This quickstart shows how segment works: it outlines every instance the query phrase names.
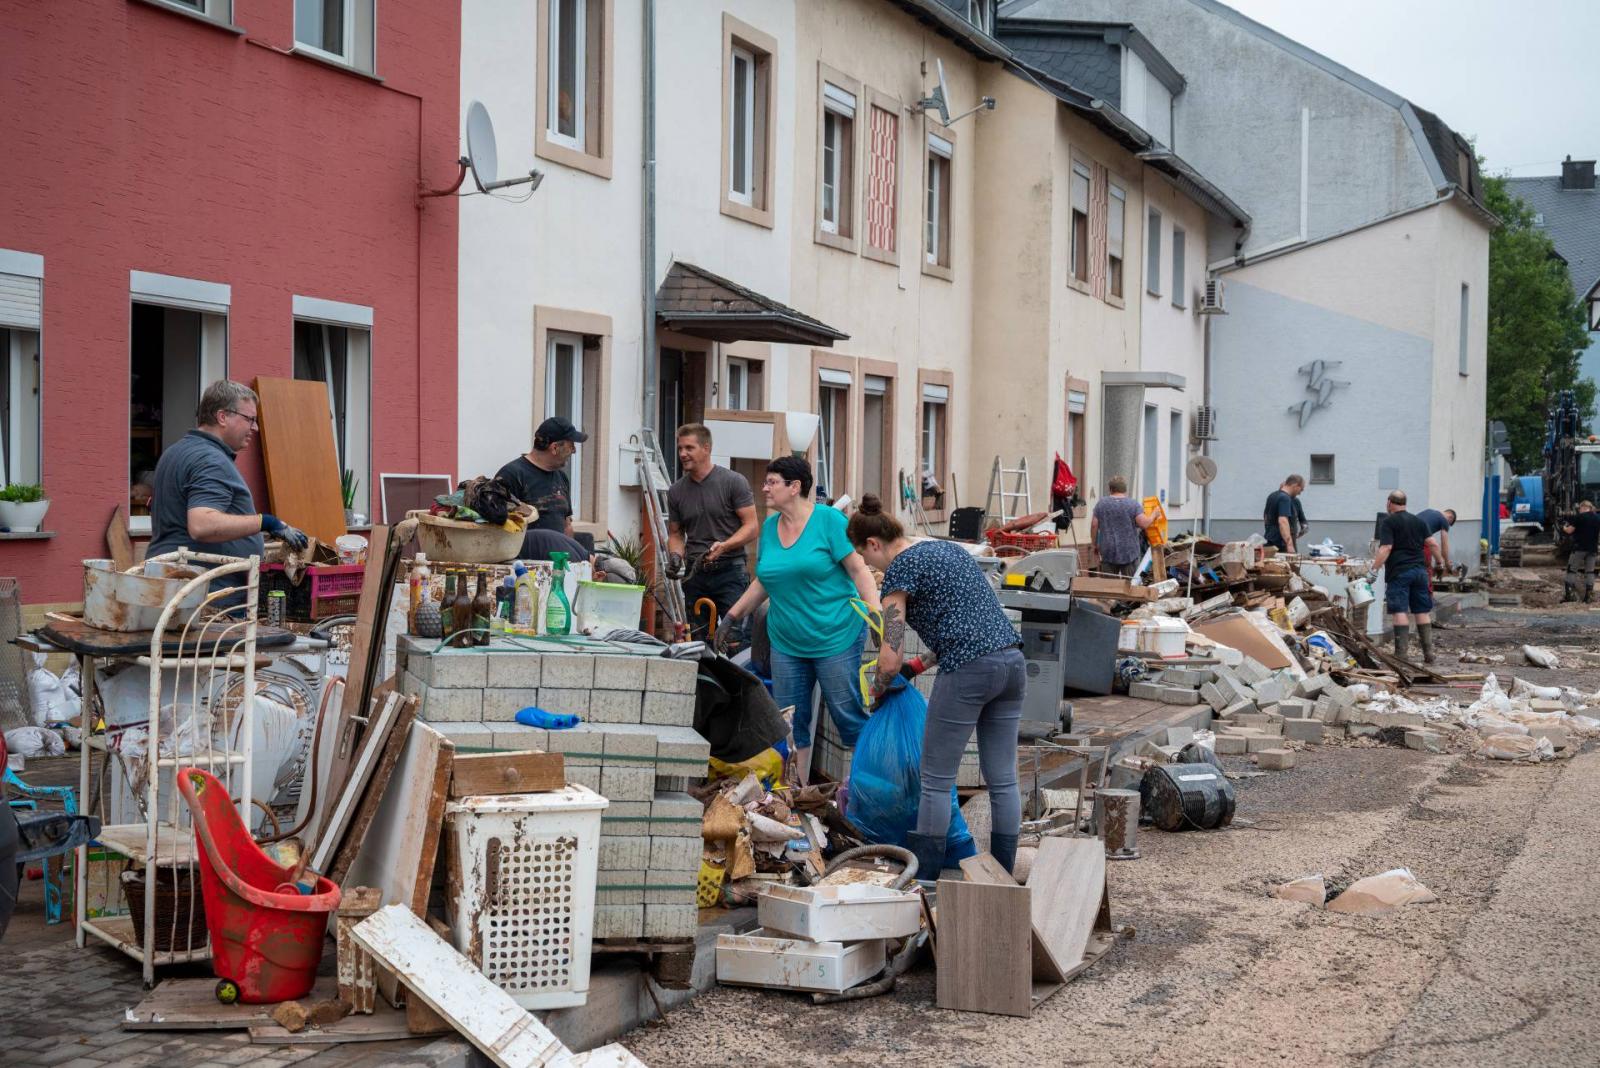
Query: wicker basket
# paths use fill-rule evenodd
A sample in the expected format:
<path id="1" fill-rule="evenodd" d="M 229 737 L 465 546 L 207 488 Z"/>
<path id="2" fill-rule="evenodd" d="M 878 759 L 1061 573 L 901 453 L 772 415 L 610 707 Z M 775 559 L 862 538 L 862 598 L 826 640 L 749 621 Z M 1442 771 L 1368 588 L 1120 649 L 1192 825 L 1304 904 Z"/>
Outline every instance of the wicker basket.
<path id="1" fill-rule="evenodd" d="M 203 900 L 197 868 L 162 867 L 157 869 L 155 912 L 154 950 L 158 952 L 186 951 L 207 946 L 208 934 Z M 144 871 L 131 869 L 121 873 L 121 884 L 130 909 L 135 942 L 144 946 L 145 889 Z"/>

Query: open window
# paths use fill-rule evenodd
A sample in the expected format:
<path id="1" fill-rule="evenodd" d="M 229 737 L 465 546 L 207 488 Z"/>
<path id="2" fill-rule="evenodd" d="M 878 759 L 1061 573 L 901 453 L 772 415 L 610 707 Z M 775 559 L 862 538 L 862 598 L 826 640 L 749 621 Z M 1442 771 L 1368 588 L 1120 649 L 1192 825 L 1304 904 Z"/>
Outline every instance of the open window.
<path id="1" fill-rule="evenodd" d="M 336 451 L 342 475 L 350 480 L 353 490 L 348 508 L 362 515 L 371 516 L 372 471 L 371 466 L 371 309 L 297 297 L 294 327 L 294 379 L 319 382 L 325 385 Z"/>
<path id="2" fill-rule="evenodd" d="M 855 246 L 855 136 L 859 86 L 825 69 L 821 85 L 821 114 L 819 120 L 819 164 L 817 241 L 852 252 Z"/>
<path id="3" fill-rule="evenodd" d="M 375 71 L 375 0 L 294 0 L 294 22 L 295 50 L 303 52 L 368 73 Z"/>
<path id="4" fill-rule="evenodd" d="M 1068 377 L 1066 384 L 1065 447 L 1067 461 L 1080 485 L 1082 495 L 1087 495 L 1086 475 L 1087 411 L 1089 385 L 1087 381 Z"/>
<path id="5" fill-rule="evenodd" d="M 859 487 L 861 495 L 873 494 L 892 505 L 895 496 L 894 481 L 894 443 L 895 417 L 893 363 L 862 360 L 863 371 L 862 386 L 861 452 Z"/>
<path id="6" fill-rule="evenodd" d="M 595 420 L 590 417 L 594 410 L 591 381 L 593 376 L 585 356 L 585 339 L 580 335 L 552 331 L 548 338 L 546 355 L 545 408 L 542 418 L 564 417 L 580 429 L 594 425 Z M 575 519 L 590 514 L 589 481 L 586 477 L 584 449 L 580 447 L 569 462 L 567 472 L 571 482 L 572 512 Z"/>
<path id="7" fill-rule="evenodd" d="M 919 375 L 919 427 L 918 464 L 919 491 L 924 508 L 935 511 L 943 509 L 948 485 L 951 385 L 949 372 L 921 371 Z"/>
<path id="8" fill-rule="evenodd" d="M 1089 167 L 1075 160 L 1071 165 L 1070 190 L 1070 252 L 1071 278 L 1082 286 L 1087 287 L 1089 280 L 1089 209 L 1091 174 Z"/>
<path id="9" fill-rule="evenodd" d="M 41 344 L 43 281 L 43 259 L 37 255 L 0 250 L 0 485 L 41 483 Z"/>
<path id="10" fill-rule="evenodd" d="M 723 213 L 768 227 L 773 227 L 772 188 L 775 122 L 774 77 L 776 39 L 724 13 L 723 28 Z"/>
<path id="11" fill-rule="evenodd" d="M 153 470 L 162 452 L 196 427 L 196 409 L 205 385 L 227 376 L 228 318 L 231 289 L 227 285 L 131 271 L 129 484 L 144 472 Z"/>
<path id="12" fill-rule="evenodd" d="M 951 277 L 951 224 L 953 141 L 948 135 L 928 133 L 927 138 L 926 161 L 926 214 L 925 219 L 924 272 L 947 278 Z"/>
<path id="13" fill-rule="evenodd" d="M 1124 241 L 1126 206 L 1126 194 L 1120 186 L 1113 182 L 1108 184 L 1107 246 L 1106 251 L 1108 293 L 1111 297 L 1121 299 L 1124 294 Z"/>
<path id="14" fill-rule="evenodd" d="M 853 379 L 851 372 L 822 366 L 818 371 L 817 409 L 820 420 L 817 437 L 816 498 L 818 502 L 830 501 L 847 492 L 849 445 L 848 437 L 850 395 Z"/>
<path id="15" fill-rule="evenodd" d="M 536 89 L 538 120 L 535 155 L 605 178 L 611 178 L 610 116 L 612 87 L 611 58 L 613 0 L 539 0 L 539 39 L 542 74 Z"/>
<path id="16" fill-rule="evenodd" d="M 726 365 L 724 407 L 733 410 L 747 411 L 762 410 L 764 403 L 763 379 L 764 375 L 764 361 L 745 357 L 729 356 Z"/>

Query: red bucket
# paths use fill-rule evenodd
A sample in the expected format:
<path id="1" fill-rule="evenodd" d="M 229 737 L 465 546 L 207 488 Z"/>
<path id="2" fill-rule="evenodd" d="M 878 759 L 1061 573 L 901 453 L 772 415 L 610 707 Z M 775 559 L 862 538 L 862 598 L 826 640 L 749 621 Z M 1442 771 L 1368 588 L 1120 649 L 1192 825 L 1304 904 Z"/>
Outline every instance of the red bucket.
<path id="1" fill-rule="evenodd" d="M 204 770 L 189 768 L 179 772 L 178 785 L 192 813 L 199 850 L 199 865 L 214 974 L 237 985 L 239 1000 L 251 1004 L 274 1003 L 302 997 L 311 991 L 324 949 L 328 918 L 339 905 L 340 889 L 328 879 L 319 877 L 313 894 L 279 894 L 275 888 L 289 881 L 293 871 L 276 863 L 254 842 L 222 782 Z"/>

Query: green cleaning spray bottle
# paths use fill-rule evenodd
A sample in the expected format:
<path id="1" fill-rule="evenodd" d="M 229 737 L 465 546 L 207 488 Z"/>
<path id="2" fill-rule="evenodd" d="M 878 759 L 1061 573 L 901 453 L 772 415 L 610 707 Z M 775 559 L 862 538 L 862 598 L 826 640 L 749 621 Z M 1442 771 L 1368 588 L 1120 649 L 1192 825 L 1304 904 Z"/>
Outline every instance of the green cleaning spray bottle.
<path id="1" fill-rule="evenodd" d="M 547 635 L 566 635 L 571 633 L 571 607 L 565 589 L 565 579 L 569 553 L 563 552 L 551 552 L 550 556 L 553 567 L 552 585 L 548 595 L 545 619 Z"/>

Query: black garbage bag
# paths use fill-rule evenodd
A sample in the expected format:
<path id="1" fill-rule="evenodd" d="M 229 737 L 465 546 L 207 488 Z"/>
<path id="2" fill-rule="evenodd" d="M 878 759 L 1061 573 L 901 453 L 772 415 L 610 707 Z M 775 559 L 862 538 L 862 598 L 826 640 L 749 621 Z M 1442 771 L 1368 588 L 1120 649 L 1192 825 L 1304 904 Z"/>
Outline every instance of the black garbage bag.
<path id="1" fill-rule="evenodd" d="M 738 763 L 749 759 L 784 740 L 788 733 L 787 724 L 761 680 L 723 656 L 707 650 L 700 661 L 694 727 L 710 744 L 710 756 L 728 763 Z"/>

